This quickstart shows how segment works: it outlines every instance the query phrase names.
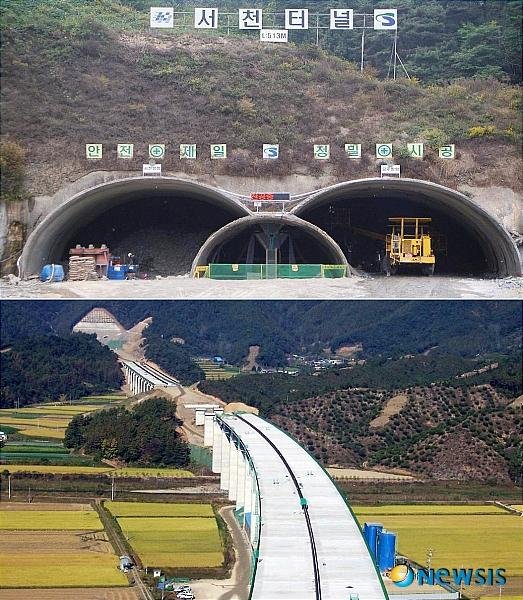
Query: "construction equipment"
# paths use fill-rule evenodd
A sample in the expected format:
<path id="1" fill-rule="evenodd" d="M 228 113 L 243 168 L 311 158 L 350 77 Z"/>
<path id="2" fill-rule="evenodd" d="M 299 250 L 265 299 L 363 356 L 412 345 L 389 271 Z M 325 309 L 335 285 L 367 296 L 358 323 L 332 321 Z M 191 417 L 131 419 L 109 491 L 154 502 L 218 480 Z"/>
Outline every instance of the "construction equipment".
<path id="1" fill-rule="evenodd" d="M 433 219 L 429 218 L 422 218 L 396 217 L 388 219 L 390 231 L 386 236 L 386 242 L 385 255 L 382 261 L 382 269 L 388 276 L 394 273 L 400 265 L 411 264 L 421 266 L 423 275 L 433 275 L 435 266 L 435 256 L 432 248 L 431 237 L 429 233 L 429 225 Z"/>
<path id="2" fill-rule="evenodd" d="M 355 227 L 350 228 L 353 234 L 362 235 L 385 243 L 384 253 L 380 256 L 381 270 L 388 276 L 396 273 L 400 265 L 421 265 L 423 275 L 433 275 L 435 266 L 435 258 L 432 238 L 428 231 L 432 218 L 408 217 L 394 217 L 388 219 L 390 232 L 386 235 L 377 232 Z"/>

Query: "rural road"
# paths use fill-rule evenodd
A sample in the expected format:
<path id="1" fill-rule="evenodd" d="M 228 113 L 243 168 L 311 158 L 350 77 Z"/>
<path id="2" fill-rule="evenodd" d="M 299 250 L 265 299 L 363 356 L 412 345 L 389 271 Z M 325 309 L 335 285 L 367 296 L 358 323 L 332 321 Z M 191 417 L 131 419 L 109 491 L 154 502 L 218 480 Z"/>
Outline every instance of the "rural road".
<path id="1" fill-rule="evenodd" d="M 379 275 L 373 275 L 336 279 L 330 279 L 242 281 L 223 281 L 191 278 L 187 276 L 168 277 L 157 280 L 101 281 L 42 283 L 37 280 L 21 281 L 17 284 L 9 283 L 5 280 L 0 281 L 0 297 L 5 298 L 46 298 L 163 299 L 354 299 L 362 298 L 383 299 L 523 299 L 523 278 L 515 277 L 497 279 L 445 276 L 424 277 L 406 276 L 386 277 Z"/>
<path id="2" fill-rule="evenodd" d="M 250 553 L 247 547 L 247 542 L 233 514 L 234 507 L 224 507 L 219 512 L 226 523 L 232 538 L 235 555 L 235 563 L 233 567 L 230 579 L 220 580 L 196 580 L 190 583 L 197 600 L 247 600 L 249 593 L 250 565 Z"/>

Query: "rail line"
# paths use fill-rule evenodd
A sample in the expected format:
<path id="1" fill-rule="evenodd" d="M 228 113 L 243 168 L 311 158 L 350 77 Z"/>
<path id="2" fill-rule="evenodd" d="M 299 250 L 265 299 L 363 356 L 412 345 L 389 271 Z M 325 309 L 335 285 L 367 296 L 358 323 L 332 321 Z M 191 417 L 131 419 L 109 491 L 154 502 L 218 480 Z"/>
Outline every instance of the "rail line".
<path id="1" fill-rule="evenodd" d="M 280 450 L 265 433 L 240 415 L 236 413 L 236 417 L 253 429 L 263 438 L 264 438 L 275 451 L 285 466 L 294 484 L 298 494 L 306 522 L 309 536 L 313 564 L 315 585 L 315 594 L 316 600 L 321 600 L 322 596 L 321 586 L 321 582 L 316 545 L 314 537 L 314 533 L 308 509 L 307 501 L 303 494 L 299 483 L 292 469 Z"/>

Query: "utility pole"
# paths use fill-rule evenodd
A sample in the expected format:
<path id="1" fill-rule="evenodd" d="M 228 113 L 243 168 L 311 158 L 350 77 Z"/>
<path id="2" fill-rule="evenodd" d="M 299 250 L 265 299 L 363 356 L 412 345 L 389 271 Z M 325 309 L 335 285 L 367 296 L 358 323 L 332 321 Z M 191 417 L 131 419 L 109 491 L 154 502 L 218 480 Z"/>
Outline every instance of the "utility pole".
<path id="1" fill-rule="evenodd" d="M 114 475 L 112 475 L 111 480 L 111 501 L 114 501 L 115 493 L 115 486 Z"/>
<path id="2" fill-rule="evenodd" d="M 9 474 L 8 477 L 8 498 L 10 501 L 11 497 L 11 474 Z"/>
<path id="3" fill-rule="evenodd" d="M 364 68 L 364 56 L 365 38 L 366 16 L 364 13 L 363 18 L 363 27 L 362 31 L 361 50 L 361 54 L 360 71 L 363 72 Z"/>

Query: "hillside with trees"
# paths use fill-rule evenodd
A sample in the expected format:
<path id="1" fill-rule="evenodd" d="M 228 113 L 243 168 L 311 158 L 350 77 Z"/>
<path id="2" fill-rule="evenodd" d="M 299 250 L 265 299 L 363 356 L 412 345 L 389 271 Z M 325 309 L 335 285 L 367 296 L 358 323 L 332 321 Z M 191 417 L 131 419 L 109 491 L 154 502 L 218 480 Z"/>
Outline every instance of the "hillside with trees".
<path id="1" fill-rule="evenodd" d="M 253 345 L 260 345 L 260 363 L 267 366 L 284 366 L 286 355 L 294 353 L 328 354 L 337 352 L 341 347 L 362 344 L 358 358 L 390 358 L 429 352 L 431 357 L 449 355 L 467 358 L 493 353 L 508 355 L 521 347 L 522 316 L 519 302 L 401 301 L 394 302 L 324 301 L 283 302 L 275 301 L 179 301 L 175 303 L 163 301 L 103 301 L 51 302 L 30 301 L 24 302 L 11 301 L 3 303 L 4 317 L 1 322 L 1 343 L 5 346 L 17 339 L 43 333 L 68 334 L 76 323 L 95 306 L 106 308 L 128 329 L 149 316 L 153 322 L 144 330 L 145 342 L 155 354 L 152 359 L 156 360 L 160 353 L 154 350 L 159 343 L 163 351 L 177 345 L 170 341 L 174 338 L 183 340 L 183 352 L 191 357 L 220 355 L 231 364 L 241 365 Z"/>
<path id="2" fill-rule="evenodd" d="M 108 347 L 100 345 L 95 336 L 79 333 L 65 336 L 47 335 L 26 337 L 13 341 L 11 345 L 0 354 L 0 365 L 2 374 L 0 408 L 21 407 L 38 402 L 55 401 L 60 397 L 63 401 L 74 400 L 86 395 L 101 394 L 120 388 L 123 383 L 123 376 L 114 353 Z"/>
<path id="3" fill-rule="evenodd" d="M 176 417 L 176 406 L 166 398 L 154 397 L 137 404 L 130 410 L 123 408 L 117 408 L 74 417 L 67 428 L 64 442 L 66 447 L 103 459 L 117 460 L 144 466 L 166 466 L 185 467 L 189 461 L 189 447 L 179 434 L 178 429 L 183 422 Z"/>
<path id="4" fill-rule="evenodd" d="M 399 22 L 398 52 L 411 78 L 387 79 L 393 37 L 370 29 L 366 38 L 366 71 L 359 72 L 360 32 L 321 32 L 319 47 L 312 32 L 292 32 L 290 44 L 263 45 L 253 36 L 235 31 L 203 32 L 192 28 L 159 31 L 148 28 L 150 2 L 105 0 L 96 3 L 70 0 L 49 3 L 42 0 L 9 0 L 2 4 L 3 37 L 2 88 L 3 133 L 10 143 L 3 147 L 2 164 L 14 167 L 3 171 L 8 198 L 21 200 L 29 194 L 49 194 L 93 169 L 85 157 L 85 144 L 95 140 L 104 144 L 104 157 L 96 163 L 97 170 L 140 170 L 150 140 L 188 140 L 203 149 L 217 140 L 228 145 L 228 159 L 214 162 L 203 152 L 197 161 L 180 161 L 175 152 L 168 152 L 162 166 L 167 173 L 185 171 L 191 175 L 276 177 L 292 174 L 323 175 L 343 180 L 376 174 L 376 160 L 367 150 L 360 161 L 346 161 L 342 144 L 360 140 L 367 149 L 384 137 L 397 145 L 404 174 L 449 184 L 488 185 L 495 180 L 517 188 L 520 173 L 521 111 L 520 1 L 477 1 L 398 0 Z M 330 161 L 310 161 L 307 150 L 312 140 L 330 141 L 332 148 Z M 457 143 L 458 159 L 452 168 L 442 168 L 435 149 L 443 143 Z M 135 158 L 124 162 L 116 160 L 116 146 L 123 134 L 135 144 Z M 425 141 L 427 149 L 423 162 L 405 157 L 406 140 Z M 258 150 L 267 139 L 282 145 L 279 161 L 263 161 Z M 289 0 L 254 1 L 268 13 L 296 6 Z M 302 3 L 312 11 L 347 6 L 341 0 Z M 236 12 L 241 1 L 220 2 L 220 10 Z M 177 10 L 193 10 L 194 2 L 171 2 Z M 363 0 L 355 0 L 351 5 L 357 12 L 370 6 Z M 27 174 L 25 192 L 18 186 L 24 167 Z M 389 6 L 378 0 L 372 6 Z"/>

